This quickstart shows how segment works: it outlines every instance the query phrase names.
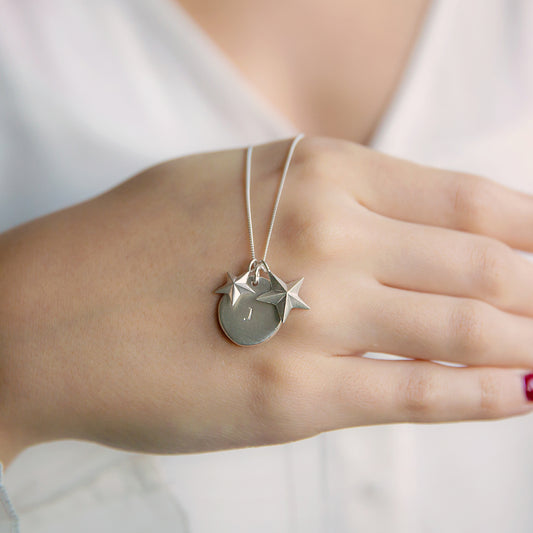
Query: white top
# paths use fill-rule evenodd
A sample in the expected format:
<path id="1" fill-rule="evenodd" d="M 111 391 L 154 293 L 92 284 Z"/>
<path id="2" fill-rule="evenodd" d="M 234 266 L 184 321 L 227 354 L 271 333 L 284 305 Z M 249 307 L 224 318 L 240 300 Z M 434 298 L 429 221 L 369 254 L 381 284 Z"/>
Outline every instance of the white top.
<path id="1" fill-rule="evenodd" d="M 367 533 L 531 532 L 533 520 L 533 418 L 528 416 L 499 421 L 435 425 L 393 425 L 348 429 L 285 445 L 184 456 L 145 456 L 113 450 L 88 443 L 65 441 L 37 446 L 22 453 L 5 473 L 7 489 L 19 514 L 22 533 L 146 532 Z M 247 145 L 296 134 L 295 128 L 261 98 L 174 0 L 0 0 L 0 230 L 99 193 L 154 162 L 192 152 Z M 374 139 L 374 148 L 424 163 L 475 172 L 533 194 L 533 2 L 526 0 L 440 0 L 432 6 L 403 82 Z"/>

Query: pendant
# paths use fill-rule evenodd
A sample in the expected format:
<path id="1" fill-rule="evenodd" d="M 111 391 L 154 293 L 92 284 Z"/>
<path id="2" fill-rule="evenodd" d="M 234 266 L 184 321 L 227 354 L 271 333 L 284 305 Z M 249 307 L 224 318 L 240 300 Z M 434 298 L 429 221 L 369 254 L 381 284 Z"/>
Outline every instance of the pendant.
<path id="1" fill-rule="evenodd" d="M 247 346 L 258 344 L 271 338 L 285 321 L 293 308 L 309 309 L 298 294 L 304 278 L 287 284 L 269 270 L 265 270 L 268 277 L 261 276 L 257 271 L 250 270 L 239 276 L 234 276 L 228 272 L 227 283 L 214 292 L 222 294 L 218 307 L 218 317 L 221 328 L 230 340 L 238 345 Z"/>
<path id="2" fill-rule="evenodd" d="M 276 307 L 268 303 L 256 300 L 260 296 L 266 294 L 271 290 L 271 284 L 269 280 L 261 276 L 257 278 L 258 283 L 255 287 L 251 283 L 251 275 L 247 272 L 236 280 L 228 272 L 228 283 L 216 291 L 223 293 L 218 305 L 218 314 L 219 322 L 224 332 L 234 343 L 244 346 L 257 344 L 267 340 L 277 332 L 281 323 Z M 235 289 L 238 285 L 234 282 L 246 278 L 246 288 L 235 298 Z"/>

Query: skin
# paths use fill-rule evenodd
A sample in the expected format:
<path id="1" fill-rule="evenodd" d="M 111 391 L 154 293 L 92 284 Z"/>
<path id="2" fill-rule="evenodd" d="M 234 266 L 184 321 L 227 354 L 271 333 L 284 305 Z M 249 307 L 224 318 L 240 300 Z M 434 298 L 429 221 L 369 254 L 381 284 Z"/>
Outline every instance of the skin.
<path id="1" fill-rule="evenodd" d="M 0 379 L 1 422 L 5 463 L 30 444 L 65 438 L 78 438 L 130 450 L 157 453 L 189 453 L 293 441 L 342 427 L 403 422 L 427 423 L 500 418 L 529 413 L 532 407 L 524 395 L 521 373 L 533 365 L 533 265 L 512 248 L 533 251 L 533 197 L 471 175 L 424 167 L 383 155 L 353 143 L 320 137 L 305 137 L 297 147 L 280 205 L 269 256 L 269 265 L 287 281 L 305 276 L 301 294 L 312 310 L 294 310 L 278 334 L 265 344 L 244 348 L 232 344 L 219 329 L 215 315 L 219 297 L 213 291 L 225 282 L 225 271 L 245 272 L 249 259 L 243 192 L 244 151 L 240 149 L 185 157 L 150 168 L 103 195 L 13 229 L 0 236 Z M 273 198 L 290 141 L 284 140 L 255 148 L 253 162 L 252 200 L 256 236 L 265 236 Z M 392 353 L 410 358 L 395 362 L 361 357 L 368 351 Z M 460 367 L 446 366 L 434 361 L 460 363 Z"/>
<path id="2" fill-rule="evenodd" d="M 180 0 L 179 3 L 234 65 L 259 94 L 301 131 L 312 134 L 342 138 L 364 144 L 369 142 L 401 79 L 431 2 L 427 0 L 404 0 L 400 2 L 388 0 L 338 0 L 318 1 L 301 0 L 260 2 L 247 0 Z"/>
<path id="3" fill-rule="evenodd" d="M 399 80 L 425 12 L 427 0 L 408 0 L 400 6 L 387 1 L 365 2 L 359 0 L 305 3 L 301 1 L 265 4 L 231 0 L 216 3 L 200 0 L 181 0 L 181 4 L 264 98 L 303 131 L 347 138 L 363 143 L 369 140 Z M 4 416 L 5 422 L 0 424 L 0 457 L 5 467 L 29 443 L 38 442 L 41 437 L 27 438 L 26 431 L 19 431 L 18 424 L 7 424 L 13 416 Z M 7 315 L 12 320 L 13 309 L 8 309 L 5 299 L 0 305 L 1 320 L 0 353 L 4 358 L 7 348 L 3 344 L 8 326 Z M 0 266 L 3 274 L 9 267 L 6 259 L 10 254 L 5 250 L 0 250 Z M 10 281 L 20 288 L 21 271 Z M 44 288 L 47 282 L 43 273 L 35 272 Z M 57 237 L 60 241 L 64 227 L 59 227 Z M 28 312 L 22 308 L 19 322 Z M 346 64 L 355 66 L 347 70 Z M 261 33 L 262 39 L 254 38 Z M 366 72 L 364 77 L 357 72 Z"/>

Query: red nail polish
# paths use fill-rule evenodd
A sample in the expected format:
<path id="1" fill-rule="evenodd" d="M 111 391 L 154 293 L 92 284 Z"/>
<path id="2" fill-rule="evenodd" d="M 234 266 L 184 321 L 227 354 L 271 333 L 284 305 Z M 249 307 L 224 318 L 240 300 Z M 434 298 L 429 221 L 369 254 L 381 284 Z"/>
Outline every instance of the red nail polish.
<path id="1" fill-rule="evenodd" d="M 525 393 L 527 398 L 529 401 L 533 401 L 533 373 L 529 373 L 524 376 Z"/>

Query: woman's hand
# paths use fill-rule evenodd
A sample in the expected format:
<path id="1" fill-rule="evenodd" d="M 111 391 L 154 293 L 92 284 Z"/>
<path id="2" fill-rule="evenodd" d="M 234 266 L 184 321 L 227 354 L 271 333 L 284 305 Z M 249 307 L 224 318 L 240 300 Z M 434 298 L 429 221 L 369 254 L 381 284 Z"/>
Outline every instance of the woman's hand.
<path id="1" fill-rule="evenodd" d="M 277 335 L 265 343 L 251 347 L 234 346 L 222 333 L 215 317 L 219 296 L 213 291 L 225 282 L 225 272 L 244 273 L 250 261 L 243 194 L 243 149 L 185 157 L 153 167 L 97 198 L 11 230 L 0 237 L 0 402 L 0 429 L 20 446 L 56 439 L 79 438 L 131 450 L 160 453 L 196 452 L 292 441 L 341 427 L 399 422 L 434 422 L 505 417 L 530 412 L 519 368 L 533 368 L 533 265 L 511 248 L 533 251 L 533 198 L 478 177 L 419 166 L 346 142 L 321 138 L 306 138 L 298 145 L 281 200 L 269 253 L 269 265 L 286 280 L 306 276 L 301 295 L 312 310 L 293 313 Z M 261 252 L 289 140 L 256 147 L 253 160 L 252 201 L 257 249 Z M 360 357 L 367 351 L 395 354 L 416 359 L 388 361 Z M 459 363 L 467 367 L 446 366 L 430 360 Z"/>

